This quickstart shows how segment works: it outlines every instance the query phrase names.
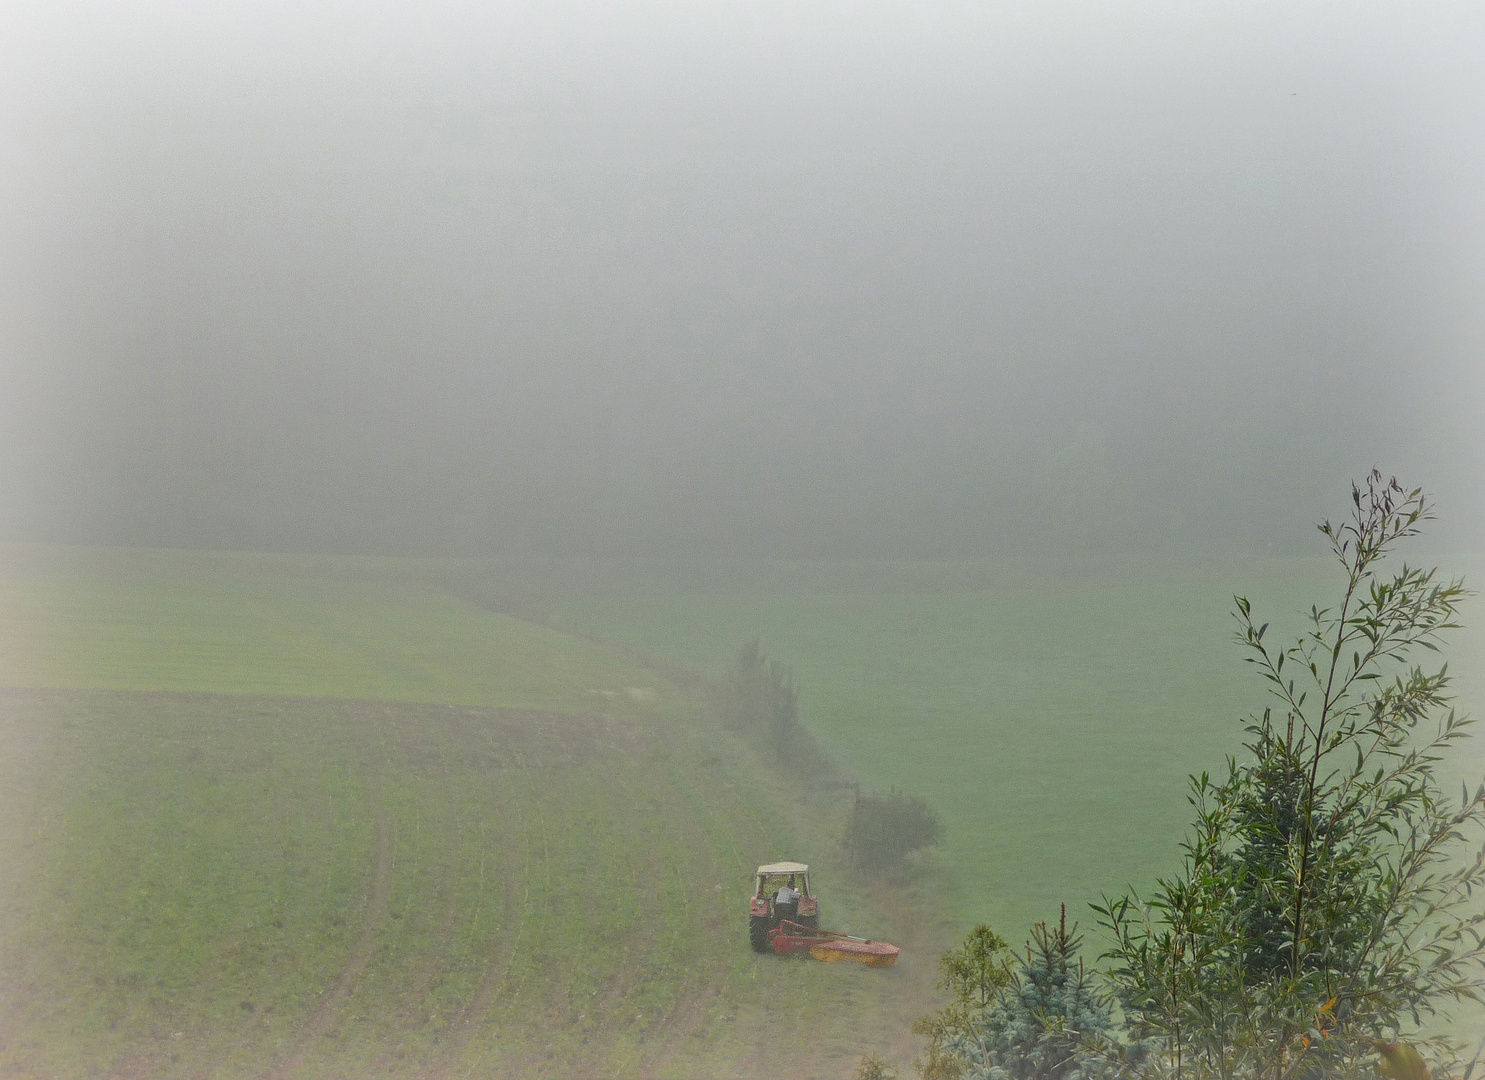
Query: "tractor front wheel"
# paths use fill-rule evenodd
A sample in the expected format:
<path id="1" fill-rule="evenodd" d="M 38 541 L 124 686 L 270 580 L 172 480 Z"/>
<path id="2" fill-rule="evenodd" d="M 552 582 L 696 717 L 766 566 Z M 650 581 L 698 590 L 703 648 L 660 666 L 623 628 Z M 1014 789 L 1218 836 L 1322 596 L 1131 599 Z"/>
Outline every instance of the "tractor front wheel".
<path id="1" fill-rule="evenodd" d="M 768 918 L 759 916 L 749 916 L 749 938 L 752 949 L 759 953 L 766 953 L 769 949 L 768 932 L 770 928 Z"/>

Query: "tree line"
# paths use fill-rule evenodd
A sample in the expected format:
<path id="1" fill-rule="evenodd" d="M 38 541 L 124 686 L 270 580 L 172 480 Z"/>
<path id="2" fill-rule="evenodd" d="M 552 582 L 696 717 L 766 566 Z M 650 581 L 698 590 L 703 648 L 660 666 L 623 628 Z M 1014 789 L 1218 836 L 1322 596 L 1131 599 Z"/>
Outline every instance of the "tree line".
<path id="1" fill-rule="evenodd" d="M 754 746 L 770 755 L 779 766 L 800 776 L 819 777 L 833 769 L 817 743 L 799 721 L 798 689 L 790 667 L 766 655 L 756 637 L 743 646 L 730 669 L 714 684 L 712 694 L 715 710 L 725 726 L 747 738 Z M 943 833 L 939 815 L 919 796 L 893 789 L 885 793 L 863 792 L 857 786 L 842 840 L 848 859 L 861 869 L 884 870 L 900 865 L 909 853 L 935 844 Z"/>

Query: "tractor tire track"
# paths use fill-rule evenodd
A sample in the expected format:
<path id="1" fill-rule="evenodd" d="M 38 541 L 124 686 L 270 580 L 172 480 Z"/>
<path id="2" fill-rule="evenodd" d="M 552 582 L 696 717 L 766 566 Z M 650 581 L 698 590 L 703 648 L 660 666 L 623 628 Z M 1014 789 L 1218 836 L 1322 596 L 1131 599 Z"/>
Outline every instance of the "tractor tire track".
<path id="1" fill-rule="evenodd" d="M 502 845 L 501 872 L 497 871 L 497 880 L 502 881 L 501 927 L 515 926 L 509 944 L 486 966 L 476 990 L 457 1014 L 439 1062 L 428 1074 L 430 1080 L 443 1080 L 452 1075 L 457 1064 L 463 1057 L 474 1037 L 484 1025 L 505 986 L 506 975 L 521 946 L 526 917 L 531 905 L 526 860 L 515 856 L 515 842 L 513 837 Z M 532 848 L 530 819 L 526 814 L 519 814 L 519 823 L 523 855 Z M 521 755 L 515 754 L 517 769 L 524 777 L 526 770 Z M 514 879 L 522 882 L 521 898 L 517 899 Z M 467 1076 L 473 1072 L 473 1065 L 466 1063 L 462 1073 Z M 512 806 L 520 806 L 520 800 L 513 800 Z"/>
<path id="2" fill-rule="evenodd" d="M 319 1041 L 333 1029 L 345 1002 L 352 994 L 369 960 L 376 935 L 388 918 L 392 876 L 392 828 L 380 798 L 380 784 L 373 773 L 368 786 L 368 798 L 375 824 L 375 860 L 360 933 L 331 989 L 307 1020 L 291 1050 L 265 1076 L 265 1080 L 286 1080 L 300 1067 Z"/>
<path id="3" fill-rule="evenodd" d="M 656 919 L 646 919 L 631 938 L 630 954 L 611 975 L 595 1005 L 595 1011 L 606 1015 L 614 1012 L 641 976 L 646 957 L 651 955 L 658 930 Z M 642 792 L 624 768 L 615 771 L 613 780 L 624 800 L 625 816 L 643 821 L 646 816 L 639 812 L 649 796 L 649 792 Z M 642 1075 L 643 1048 L 625 1057 L 613 1058 L 603 1055 L 593 1065 L 590 1071 L 621 1075 Z M 652 860 L 664 858 L 654 853 L 664 850 L 657 843 L 636 841 L 637 849 L 647 854 L 641 868 L 633 871 L 637 880 L 658 877 L 658 871 Z"/>
<path id="4" fill-rule="evenodd" d="M 695 789 L 670 758 L 662 769 L 682 812 L 664 814 L 665 829 L 671 840 L 668 850 L 673 853 L 683 925 L 697 929 L 692 892 L 686 881 L 707 880 L 719 876 L 720 864 L 710 832 L 709 808 L 698 807 Z M 683 1056 L 690 1038 L 697 1031 L 721 990 L 725 980 L 724 972 L 715 971 L 711 977 L 688 983 L 678 995 L 657 1028 L 657 1041 L 648 1050 L 639 1070 L 642 1076 L 651 1076 L 667 1071 Z M 699 838 L 679 826 L 680 820 L 702 820 Z M 689 874 L 682 872 L 682 859 L 690 863 Z M 696 863 L 704 864 L 705 872 L 700 872 Z"/>

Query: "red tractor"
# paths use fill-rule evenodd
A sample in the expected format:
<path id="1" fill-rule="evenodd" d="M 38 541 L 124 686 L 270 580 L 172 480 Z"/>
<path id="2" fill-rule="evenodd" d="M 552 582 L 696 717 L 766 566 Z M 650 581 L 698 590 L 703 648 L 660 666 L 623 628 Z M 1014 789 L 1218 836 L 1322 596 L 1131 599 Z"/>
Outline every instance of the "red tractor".
<path id="1" fill-rule="evenodd" d="M 761 953 L 771 951 L 770 931 L 777 929 L 782 920 L 810 928 L 819 928 L 818 900 L 809 887 L 809 865 L 792 862 L 780 862 L 758 866 L 755 889 L 749 905 L 749 940 L 754 951 Z M 778 899 L 782 891 L 784 900 Z"/>

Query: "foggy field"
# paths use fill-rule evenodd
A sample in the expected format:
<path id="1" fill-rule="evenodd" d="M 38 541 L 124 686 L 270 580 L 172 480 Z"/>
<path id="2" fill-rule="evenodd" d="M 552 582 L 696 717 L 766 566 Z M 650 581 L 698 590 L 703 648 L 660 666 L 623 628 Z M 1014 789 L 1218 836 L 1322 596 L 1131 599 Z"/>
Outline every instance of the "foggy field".
<path id="1" fill-rule="evenodd" d="M 328 559 L 207 553 L 27 547 L 4 549 L 0 571 L 0 659 L 8 684 L 41 687 L 260 693 L 490 705 L 583 713 L 593 710 L 599 690 L 634 691 L 665 706 L 671 693 L 658 678 L 592 645 L 458 601 L 430 580 L 427 565 L 412 561 Z"/>
<path id="2" fill-rule="evenodd" d="M 492 3 L 18 0 L 0 5 L 0 1079 L 619 1076 L 1012 1080 L 1249 1080 L 1479 1077 L 1429 1027 L 1463 997 L 1481 1008 L 1449 1029 L 1485 1047 L 1485 856 L 1485 731 L 1459 743 L 1432 636 L 1440 625 L 1459 707 L 1485 720 L 1485 602 L 1400 567 L 1441 564 L 1485 589 L 1485 88 L 1480 0 L 1365 2 L 592 0 Z M 754 867 L 783 858 L 809 861 L 825 927 L 894 942 L 902 960 L 883 971 L 752 954 L 744 902 Z M 1065 903 L 1082 945 L 1056 927 L 1010 986 L 985 923 L 1016 949 Z M 1320 521 L 1354 589 L 1300 646 L 1301 611 L 1338 601 Z M 1234 643 L 1233 594 L 1253 600 L 1244 647 Z M 1292 697 L 1269 715 L 1263 670 Z M 1223 781 L 1188 806 L 1189 773 Z M 1088 905 L 1109 899 L 1107 941 Z"/>
<path id="3" fill-rule="evenodd" d="M 1186 776 L 1204 770 L 1218 773 L 1242 741 L 1240 717 L 1265 705 L 1262 687 L 1231 640 L 1231 596 L 1243 592 L 1280 629 L 1298 632 L 1297 611 L 1333 598 L 1336 579 L 1324 562 L 1271 562 L 1231 570 L 962 588 L 907 587 L 912 567 L 886 568 L 874 588 L 867 575 L 827 564 L 793 564 L 788 588 L 667 589 L 655 579 L 556 606 L 559 617 L 700 669 L 721 671 L 748 637 L 760 636 L 766 652 L 794 666 L 801 691 L 801 719 L 864 783 L 921 793 L 944 817 L 940 873 L 961 925 L 983 920 L 1016 941 L 1033 921 L 1053 917 L 1060 901 L 1088 925 L 1087 903 L 1175 868 L 1187 821 Z M 1485 611 L 1478 600 L 1467 603 L 1452 655 L 1463 710 L 1485 717 Z M 1446 774 L 1477 784 L 1485 772 L 1485 735 L 1478 735 Z"/>
<path id="4" fill-rule="evenodd" d="M 972 922 L 985 919 L 1013 940 L 1065 899 L 1077 918 L 1091 899 L 1171 868 L 1185 823 L 1184 777 L 1238 746 L 1237 714 L 1261 702 L 1228 637 L 1229 591 L 1240 588 L 1281 617 L 1328 590 L 1321 565 L 1272 562 L 1229 573 L 945 588 L 836 564 L 794 565 L 787 588 L 714 571 L 723 589 L 668 588 L 662 575 L 549 602 L 554 618 L 702 670 L 722 670 L 748 635 L 797 669 L 804 722 L 859 780 L 919 792 L 944 814 L 945 838 L 916 887 L 862 881 L 843 867 L 841 794 L 796 789 L 703 719 L 687 693 L 601 644 L 479 608 L 442 590 L 438 579 L 463 580 L 451 563 L 31 548 L 9 550 L 0 589 L 0 744 L 7 829 L 0 864 L 6 920 L 0 936 L 0 1071 L 17 1075 L 346 1075 L 463 1075 L 464 1070 L 744 1075 L 800 1052 L 803 1075 L 835 1075 L 872 1047 L 906 1064 L 909 1020 L 930 1005 L 935 955 Z M 751 866 L 787 853 L 814 863 L 827 923 L 903 943 L 902 964 L 882 972 L 752 956 L 741 919 Z M 1483 632 L 1468 612 L 1455 650 L 1464 704 L 1480 709 Z M 1452 772 L 1478 782 L 1485 756 L 1476 744 Z"/>
<path id="5" fill-rule="evenodd" d="M 840 798 L 799 799 L 720 733 L 698 726 L 693 704 L 654 675 L 586 642 L 475 609 L 416 582 L 416 565 L 307 567 L 292 560 L 172 553 L 53 552 L 43 573 L 33 561 L 3 577 L 6 636 L 0 656 L 0 810 L 8 824 L 0 851 L 0 1074 L 22 1076 L 423 1076 L 552 1073 L 744 1074 L 811 1047 L 800 1075 L 834 1075 L 868 1048 L 905 1058 L 908 1021 L 924 1007 L 944 929 L 933 897 L 895 888 L 891 896 L 845 873 L 837 850 Z M 813 862 L 827 922 L 902 942 L 909 956 L 887 972 L 751 954 L 746 944 L 745 905 L 753 866 L 785 855 Z M 384 670 L 378 657 L 393 648 L 407 661 Z"/>

